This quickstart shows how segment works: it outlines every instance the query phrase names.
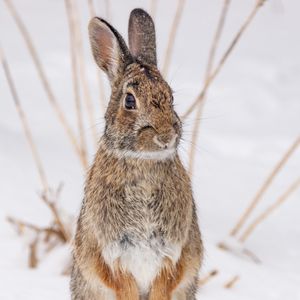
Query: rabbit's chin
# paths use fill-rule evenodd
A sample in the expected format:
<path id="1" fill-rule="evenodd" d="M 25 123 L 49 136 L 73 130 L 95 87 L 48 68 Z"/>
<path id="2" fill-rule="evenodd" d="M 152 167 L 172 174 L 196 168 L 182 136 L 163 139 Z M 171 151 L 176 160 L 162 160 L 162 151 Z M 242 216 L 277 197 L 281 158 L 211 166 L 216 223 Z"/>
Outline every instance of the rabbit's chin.
<path id="1" fill-rule="evenodd" d="M 175 146 L 171 148 L 154 151 L 140 151 L 124 150 L 116 149 L 112 150 L 114 155 L 121 159 L 124 158 L 140 159 L 147 160 L 159 160 L 159 161 L 163 160 L 172 159 L 175 157 L 176 153 L 177 152 Z"/>

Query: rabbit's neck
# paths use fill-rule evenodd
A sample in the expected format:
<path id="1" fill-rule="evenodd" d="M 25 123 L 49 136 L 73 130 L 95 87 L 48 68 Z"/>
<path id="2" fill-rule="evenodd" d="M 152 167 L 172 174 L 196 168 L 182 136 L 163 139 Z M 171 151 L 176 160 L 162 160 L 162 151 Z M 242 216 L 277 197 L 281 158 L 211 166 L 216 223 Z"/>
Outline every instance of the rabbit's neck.
<path id="1" fill-rule="evenodd" d="M 137 151 L 122 149 L 117 149 L 108 144 L 104 137 L 100 142 L 100 146 L 97 155 L 100 156 L 104 156 L 113 160 L 117 160 L 121 163 L 125 162 L 129 165 L 138 166 L 144 165 L 148 167 L 152 165 L 163 165 L 165 161 L 168 164 L 173 163 L 177 160 L 179 160 L 177 153 L 177 148 L 168 149 L 157 151 Z"/>

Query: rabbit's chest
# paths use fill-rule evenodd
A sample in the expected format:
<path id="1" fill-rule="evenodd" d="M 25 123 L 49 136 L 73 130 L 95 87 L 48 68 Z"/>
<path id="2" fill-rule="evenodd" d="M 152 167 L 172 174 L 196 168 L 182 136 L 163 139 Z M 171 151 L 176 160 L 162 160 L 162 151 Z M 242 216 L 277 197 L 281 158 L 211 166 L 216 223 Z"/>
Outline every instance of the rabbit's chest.
<path id="1" fill-rule="evenodd" d="M 159 273 L 160 269 L 163 267 L 165 258 L 169 258 L 175 265 L 181 255 L 181 246 L 165 241 L 153 234 L 147 238 L 141 240 L 141 239 L 129 235 L 125 233 L 122 238 L 118 241 L 113 242 L 107 245 L 102 251 L 102 255 L 106 263 L 113 269 L 117 262 L 121 269 L 133 275 L 140 290 L 141 294 L 146 295 L 149 291 L 152 282 Z"/>
<path id="2" fill-rule="evenodd" d="M 168 228 L 168 215 L 170 212 L 166 207 L 162 196 L 164 192 L 156 186 L 150 186 L 147 182 L 141 181 L 139 183 L 131 187 L 126 190 L 124 200 L 126 209 L 122 210 L 122 229 L 120 225 L 121 234 L 115 236 L 102 252 L 103 257 L 107 264 L 112 268 L 117 260 L 122 269 L 132 274 L 134 277 L 142 294 L 147 294 L 151 284 L 164 264 L 166 258 L 170 259 L 175 265 L 181 255 L 181 244 L 175 241 L 170 237 L 174 228 Z"/>

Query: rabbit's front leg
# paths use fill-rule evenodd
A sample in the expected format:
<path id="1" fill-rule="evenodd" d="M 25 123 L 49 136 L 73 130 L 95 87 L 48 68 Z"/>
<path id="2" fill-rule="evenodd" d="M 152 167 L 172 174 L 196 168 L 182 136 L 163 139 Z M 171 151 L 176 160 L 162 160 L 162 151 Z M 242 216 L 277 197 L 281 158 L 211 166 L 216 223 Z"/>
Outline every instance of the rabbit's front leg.
<path id="1" fill-rule="evenodd" d="M 139 300 L 139 291 L 136 283 L 134 278 L 129 274 L 122 272 L 117 275 L 116 284 L 116 299 L 119 300 Z"/>
<path id="2" fill-rule="evenodd" d="M 174 265 L 170 259 L 165 259 L 165 265 L 158 275 L 155 279 L 152 285 L 149 296 L 149 300 L 171 300 L 173 292 L 179 284 L 183 277 L 184 271 L 184 254 L 182 254 L 178 262 Z"/>
<path id="3" fill-rule="evenodd" d="M 132 275 L 123 270 L 119 264 L 118 259 L 114 264 L 114 270 L 112 273 L 109 267 L 105 262 L 101 254 L 97 262 L 97 273 L 103 283 L 114 291 L 116 295 L 116 300 L 139 300 L 139 291 L 135 280 Z"/>

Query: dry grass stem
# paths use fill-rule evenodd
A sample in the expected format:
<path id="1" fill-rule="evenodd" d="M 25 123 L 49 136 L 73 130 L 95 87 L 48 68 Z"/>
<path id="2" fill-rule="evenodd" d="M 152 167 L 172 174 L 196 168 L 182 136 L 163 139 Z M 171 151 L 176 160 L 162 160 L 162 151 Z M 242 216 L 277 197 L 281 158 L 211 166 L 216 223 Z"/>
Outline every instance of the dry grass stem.
<path id="1" fill-rule="evenodd" d="M 244 232 L 239 239 L 240 242 L 245 242 L 246 240 L 259 224 L 261 224 L 267 217 L 271 215 L 273 211 L 279 208 L 288 198 L 288 197 L 300 187 L 300 178 L 297 179 L 297 180 L 293 182 L 283 194 L 270 206 L 263 212 L 246 228 Z"/>
<path id="2" fill-rule="evenodd" d="M 236 276 L 235 276 L 230 280 L 226 283 L 224 284 L 224 288 L 229 289 L 233 288 L 233 287 L 240 278 L 237 274 Z"/>
<path id="3" fill-rule="evenodd" d="M 101 75 L 100 70 L 99 71 L 97 67 L 97 77 L 99 89 L 100 96 L 99 101 L 100 99 L 100 106 L 103 113 L 104 115 L 106 106 L 105 97 L 104 86 L 103 79 Z M 93 0 L 88 0 L 88 2 L 90 17 L 92 18 L 96 16 L 96 12 Z"/>
<path id="4" fill-rule="evenodd" d="M 37 248 L 39 240 L 39 239 L 38 235 L 29 246 L 29 261 L 28 259 L 29 268 L 36 268 L 38 264 L 37 252 Z"/>
<path id="5" fill-rule="evenodd" d="M 185 0 L 177 0 L 177 6 L 175 15 L 173 21 L 170 33 L 164 58 L 164 61 L 162 69 L 162 75 L 167 76 L 170 64 L 174 46 L 176 37 L 177 30 L 179 26 L 183 11 L 184 10 Z"/>
<path id="6" fill-rule="evenodd" d="M 75 39 L 77 59 L 79 68 L 79 76 L 82 84 L 83 96 L 86 109 L 88 115 L 89 125 L 92 132 L 93 140 L 96 149 L 97 147 L 98 136 L 96 128 L 96 117 L 95 119 L 93 104 L 88 84 L 86 73 L 84 55 L 82 37 L 81 39 L 80 21 L 78 8 L 75 0 L 68 0 L 70 4 L 70 12 L 73 17 L 74 22 L 73 22 L 75 29 Z"/>
<path id="7" fill-rule="evenodd" d="M 105 14 L 108 21 L 112 22 L 112 19 L 111 6 L 110 0 L 104 0 L 105 6 Z"/>
<path id="8" fill-rule="evenodd" d="M 219 274 L 219 271 L 215 269 L 210 272 L 205 276 L 201 278 L 199 278 L 198 282 L 198 286 L 202 287 L 202 286 L 206 284 L 213 278 Z"/>
<path id="9" fill-rule="evenodd" d="M 13 79 L 10 72 L 9 66 L 5 57 L 2 49 L 0 47 L 0 58 L 4 71 L 12 96 L 13 101 L 18 113 L 19 118 L 20 118 L 25 135 L 27 141 L 29 145 L 38 173 L 41 183 L 45 192 L 48 193 L 49 191 L 49 186 L 44 167 L 43 166 L 42 161 L 38 152 L 37 147 L 34 141 L 33 137 L 27 118 L 20 101 Z"/>
<path id="10" fill-rule="evenodd" d="M 93 0 L 87 0 L 88 2 L 89 13 L 91 17 L 97 16 L 96 15 L 96 11 L 95 7 L 94 2 Z"/>
<path id="11" fill-rule="evenodd" d="M 155 20 L 155 18 L 157 11 L 157 6 L 158 0 L 151 0 L 150 3 L 150 9 L 149 9 L 151 17 Z"/>
<path id="12" fill-rule="evenodd" d="M 221 242 L 217 244 L 218 248 L 224 251 L 226 251 L 238 256 L 242 257 L 246 257 L 252 261 L 257 264 L 261 264 L 262 262 L 260 258 L 258 258 L 258 256 L 248 249 L 244 248 L 240 249 L 233 249 L 235 248 L 228 246 L 225 242 Z"/>
<path id="13" fill-rule="evenodd" d="M 221 58 L 217 66 L 206 81 L 202 90 L 198 96 L 196 98 L 192 104 L 182 116 L 183 120 L 187 118 L 202 101 L 210 85 L 217 76 L 240 39 L 243 34 L 248 27 L 262 5 L 265 1 L 266 0 L 257 0 L 256 4 L 251 12 L 244 22 L 239 30 L 231 42 L 229 46 Z"/>
<path id="14" fill-rule="evenodd" d="M 57 100 L 53 92 L 47 77 L 42 66 L 41 62 L 34 45 L 31 37 L 24 23 L 17 12 L 11 0 L 3 0 L 13 18 L 14 19 L 21 34 L 24 39 L 34 63 L 43 86 L 49 101 L 55 112 L 61 124 L 65 130 L 70 141 L 73 146 L 75 151 L 78 155 L 83 166 L 87 167 L 85 162 L 81 154 L 81 150 L 78 144 L 75 136 L 72 129 L 68 123 L 64 113 Z"/>
<path id="15" fill-rule="evenodd" d="M 30 223 L 22 221 L 16 219 L 11 217 L 7 217 L 7 221 L 14 226 L 18 234 L 21 235 L 23 234 L 25 229 L 28 229 L 38 234 L 44 233 L 48 235 L 53 235 L 63 242 L 64 242 L 64 238 L 60 231 L 52 227 L 40 227 Z"/>
<path id="16" fill-rule="evenodd" d="M 82 156 L 85 160 L 88 165 L 86 140 L 84 130 L 83 118 L 83 114 L 81 104 L 80 93 L 80 89 L 78 77 L 78 64 L 76 54 L 76 35 L 75 22 L 74 17 L 72 13 L 72 4 L 70 0 L 65 0 L 66 9 L 70 36 L 70 49 L 71 57 L 72 77 L 73 89 L 75 104 L 76 113 L 78 129 L 79 133 L 79 139 L 81 150 Z"/>
<path id="17" fill-rule="evenodd" d="M 252 212 L 256 207 L 269 187 L 272 183 L 276 176 L 286 163 L 291 156 L 299 146 L 300 144 L 300 136 L 298 136 L 296 140 L 295 140 L 272 170 L 257 192 L 250 204 L 240 218 L 236 224 L 233 228 L 230 233 L 231 236 L 235 236 L 239 231 L 249 217 Z"/>
<path id="18" fill-rule="evenodd" d="M 215 58 L 216 51 L 220 40 L 226 19 L 227 14 L 230 3 L 230 0 L 224 0 L 223 5 L 217 26 L 210 49 L 209 54 L 208 60 L 205 73 L 205 82 L 207 81 L 211 73 L 213 65 Z M 193 174 L 193 170 L 194 166 L 195 154 L 197 139 L 199 132 L 199 126 L 202 113 L 204 105 L 205 95 L 203 93 L 203 99 L 197 109 L 195 121 L 193 125 L 192 136 L 192 140 L 189 157 L 189 173 L 191 177 Z"/>
<path id="19" fill-rule="evenodd" d="M 62 220 L 61 215 L 60 217 L 59 209 L 58 209 L 55 201 L 56 200 L 59 198 L 59 195 L 61 190 L 61 186 L 60 185 L 56 192 L 54 197 L 53 197 L 55 200 L 49 200 L 51 199 L 46 194 L 42 194 L 41 197 L 41 198 L 46 205 L 50 210 L 53 216 L 54 223 L 56 224 L 63 238 L 63 241 L 66 242 L 70 241 L 71 237 L 71 235 L 69 231 Z"/>

